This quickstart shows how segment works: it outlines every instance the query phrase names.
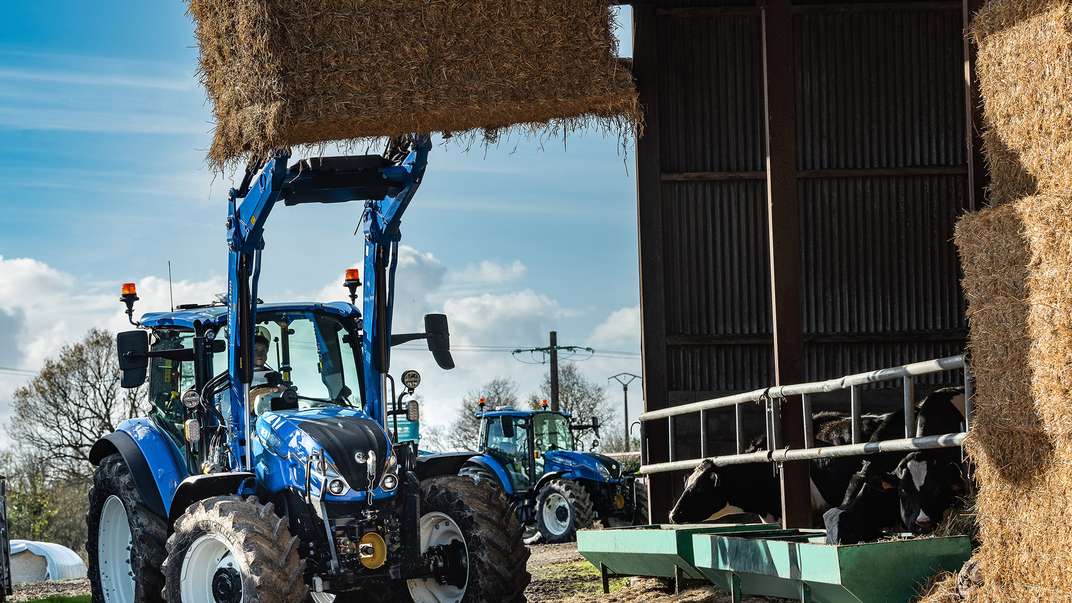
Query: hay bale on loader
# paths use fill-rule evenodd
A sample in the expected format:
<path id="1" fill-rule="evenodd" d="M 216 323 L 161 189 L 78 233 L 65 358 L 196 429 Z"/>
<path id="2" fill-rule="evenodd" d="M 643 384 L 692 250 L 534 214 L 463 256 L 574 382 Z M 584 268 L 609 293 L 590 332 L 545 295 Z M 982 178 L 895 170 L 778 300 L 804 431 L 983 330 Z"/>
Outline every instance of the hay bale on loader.
<path id="1" fill-rule="evenodd" d="M 188 0 L 201 50 L 200 65 L 203 82 L 214 107 L 216 130 L 209 157 L 216 166 L 278 147 L 426 132 L 496 131 L 512 126 L 563 129 L 594 122 L 622 131 L 636 127 L 642 119 L 630 71 L 618 61 L 612 14 L 607 0 L 303 0 Z"/>

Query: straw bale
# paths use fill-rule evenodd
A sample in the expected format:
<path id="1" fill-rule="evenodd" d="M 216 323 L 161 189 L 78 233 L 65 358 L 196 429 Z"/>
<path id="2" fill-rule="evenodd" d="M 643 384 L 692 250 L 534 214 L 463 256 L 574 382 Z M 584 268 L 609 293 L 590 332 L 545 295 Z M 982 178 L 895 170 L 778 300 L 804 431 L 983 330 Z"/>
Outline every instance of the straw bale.
<path id="1" fill-rule="evenodd" d="M 1072 0 L 991 0 L 980 11 L 973 22 L 971 33 L 978 47 L 977 70 L 984 103 L 984 122 L 988 135 L 983 141 L 991 171 L 991 204 L 1004 203 L 1038 191 L 1072 189 Z"/>
<path id="2" fill-rule="evenodd" d="M 924 586 L 922 596 L 918 599 L 919 603 L 961 603 L 962 599 L 957 592 L 957 575 L 949 572 L 944 572 L 935 576 L 929 586 Z"/>
<path id="3" fill-rule="evenodd" d="M 216 131 L 209 158 L 218 164 L 279 147 L 425 132 L 466 132 L 480 129 L 491 136 L 508 127 L 567 129 L 592 122 L 624 133 L 640 123 L 640 112 L 631 73 L 618 61 L 612 14 L 606 0 L 320 0 L 188 0 L 200 47 L 200 75 L 215 109 Z"/>
<path id="4" fill-rule="evenodd" d="M 962 260 L 970 330 L 970 351 L 976 379 L 976 419 L 966 445 L 975 465 L 975 476 L 979 486 L 976 508 L 982 545 L 976 556 L 982 582 L 972 599 L 1032 601 L 1072 600 L 1072 551 L 1067 542 L 1067 518 L 1072 517 L 1072 436 L 1072 263 L 1072 198 L 1050 194 L 1032 196 L 965 216 L 957 225 L 956 241 Z"/>

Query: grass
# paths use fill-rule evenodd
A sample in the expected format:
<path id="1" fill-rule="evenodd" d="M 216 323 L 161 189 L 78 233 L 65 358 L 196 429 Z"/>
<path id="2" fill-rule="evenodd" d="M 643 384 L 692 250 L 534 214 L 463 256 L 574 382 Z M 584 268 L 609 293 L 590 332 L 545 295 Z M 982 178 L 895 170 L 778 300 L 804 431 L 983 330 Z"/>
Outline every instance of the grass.
<path id="1" fill-rule="evenodd" d="M 593 565 L 586 561 L 582 560 L 551 564 L 533 569 L 533 582 L 539 582 L 539 590 L 564 595 L 574 595 L 588 593 L 594 594 L 602 592 L 601 579 L 599 572 Z M 610 585 L 612 592 L 623 588 L 628 578 L 612 578 Z"/>
<path id="2" fill-rule="evenodd" d="M 28 603 L 91 603 L 91 597 L 87 595 L 83 596 L 76 596 L 72 597 L 64 596 L 51 596 L 39 599 L 35 599 L 27 602 Z"/>

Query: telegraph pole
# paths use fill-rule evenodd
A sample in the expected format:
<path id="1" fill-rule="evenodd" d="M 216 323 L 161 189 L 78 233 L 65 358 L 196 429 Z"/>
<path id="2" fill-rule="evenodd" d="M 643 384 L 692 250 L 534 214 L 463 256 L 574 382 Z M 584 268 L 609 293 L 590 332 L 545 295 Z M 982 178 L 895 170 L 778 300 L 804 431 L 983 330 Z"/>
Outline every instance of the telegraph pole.
<path id="1" fill-rule="evenodd" d="M 624 372 L 611 376 L 608 380 L 614 380 L 618 382 L 622 385 L 623 393 L 623 406 L 625 431 L 624 452 L 630 452 L 630 428 L 628 404 L 628 388 L 630 383 L 638 379 L 642 378 L 638 375 Z"/>
<path id="2" fill-rule="evenodd" d="M 559 412 L 559 385 L 558 360 L 557 331 L 551 331 L 549 339 L 550 378 L 551 412 Z"/>
<path id="3" fill-rule="evenodd" d="M 578 346 L 559 346 L 557 342 L 557 331 L 551 331 L 549 337 L 549 346 L 542 347 L 513 350 L 512 355 L 524 362 L 518 355 L 527 354 L 533 355 L 541 354 L 546 357 L 550 365 L 550 407 L 552 411 L 558 412 L 560 408 L 559 399 L 559 373 L 558 369 L 559 351 L 563 351 L 573 354 L 584 352 L 590 356 L 594 354 L 593 348 Z"/>

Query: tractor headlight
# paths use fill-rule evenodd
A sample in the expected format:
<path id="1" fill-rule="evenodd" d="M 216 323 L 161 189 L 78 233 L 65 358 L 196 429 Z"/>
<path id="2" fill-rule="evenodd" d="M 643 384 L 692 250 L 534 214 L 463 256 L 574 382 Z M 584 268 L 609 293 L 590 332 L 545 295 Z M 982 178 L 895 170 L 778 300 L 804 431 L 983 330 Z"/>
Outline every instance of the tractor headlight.
<path id="1" fill-rule="evenodd" d="M 321 486 L 326 492 L 336 496 L 340 496 L 345 494 L 350 490 L 350 486 L 342 476 L 335 465 L 325 459 L 324 462 L 324 472 L 320 471 L 319 463 L 313 463 L 313 476 L 317 478 Z"/>
<path id="2" fill-rule="evenodd" d="M 342 495 L 346 491 L 347 487 L 345 483 L 342 479 L 338 478 L 332 478 L 328 483 L 328 491 L 332 494 L 337 496 Z"/>
<path id="3" fill-rule="evenodd" d="M 396 489 L 399 483 L 398 474 L 398 466 L 397 455 L 389 455 L 386 460 L 384 469 L 384 473 L 380 481 L 380 487 L 386 491 L 392 491 Z"/>
<path id="4" fill-rule="evenodd" d="M 599 463 L 598 468 L 600 474 L 603 478 L 608 480 L 612 479 L 612 474 L 605 465 Z"/>

